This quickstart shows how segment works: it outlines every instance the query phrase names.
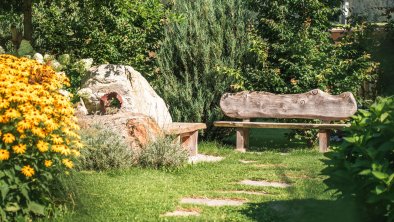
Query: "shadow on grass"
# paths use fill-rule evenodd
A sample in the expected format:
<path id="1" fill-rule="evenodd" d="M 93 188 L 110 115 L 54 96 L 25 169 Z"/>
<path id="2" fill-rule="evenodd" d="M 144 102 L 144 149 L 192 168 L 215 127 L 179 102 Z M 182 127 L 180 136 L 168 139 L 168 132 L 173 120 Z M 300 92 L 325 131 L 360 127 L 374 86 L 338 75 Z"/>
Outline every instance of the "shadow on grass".
<path id="1" fill-rule="evenodd" d="M 287 129 L 250 129 L 249 146 L 248 151 L 271 151 L 288 152 L 295 149 L 303 149 L 307 148 L 307 144 L 302 142 L 298 142 L 290 141 L 285 134 L 290 133 L 291 130 Z M 235 146 L 235 131 L 230 137 L 223 140 L 226 145 Z"/>
<path id="2" fill-rule="evenodd" d="M 260 203 L 249 203 L 247 208 L 240 212 L 250 218 L 251 220 L 264 222 L 267 221 L 312 222 L 363 222 L 363 216 L 361 211 L 357 210 L 356 205 L 349 201 L 341 200 L 334 201 L 330 200 L 303 199 L 301 200 L 292 200 L 276 201 Z"/>

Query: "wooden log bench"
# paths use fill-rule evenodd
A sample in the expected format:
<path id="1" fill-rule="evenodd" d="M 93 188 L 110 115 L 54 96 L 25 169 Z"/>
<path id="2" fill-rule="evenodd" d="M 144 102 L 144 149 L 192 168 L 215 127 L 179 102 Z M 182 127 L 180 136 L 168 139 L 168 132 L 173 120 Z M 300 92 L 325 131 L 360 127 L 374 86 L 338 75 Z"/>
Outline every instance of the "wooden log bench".
<path id="1" fill-rule="evenodd" d="M 318 89 L 315 89 L 302 94 L 275 94 L 264 92 L 253 92 L 227 93 L 223 95 L 220 101 L 220 107 L 226 116 L 238 119 L 242 119 L 242 121 L 215 121 L 213 126 L 220 127 L 232 127 L 236 128 L 236 151 L 245 152 L 249 144 L 249 128 L 277 128 L 300 129 L 318 129 L 319 145 L 319 149 L 322 153 L 328 151 L 330 130 L 339 129 L 350 126 L 350 124 L 333 123 L 332 121 L 349 119 L 357 110 L 357 105 L 354 97 L 351 92 L 346 92 L 339 95 L 331 95 Z M 316 119 L 321 120 L 321 123 L 288 123 L 266 122 L 250 122 L 251 118 L 310 119 Z"/>
<path id="2" fill-rule="evenodd" d="M 188 150 L 190 155 L 193 156 L 198 154 L 198 130 L 206 129 L 206 124 L 202 123 L 191 123 L 173 122 L 175 123 L 168 124 L 163 127 L 163 130 L 166 135 L 174 135 L 176 136 L 175 140 L 176 142 L 181 144 L 181 145 L 184 149 Z"/>

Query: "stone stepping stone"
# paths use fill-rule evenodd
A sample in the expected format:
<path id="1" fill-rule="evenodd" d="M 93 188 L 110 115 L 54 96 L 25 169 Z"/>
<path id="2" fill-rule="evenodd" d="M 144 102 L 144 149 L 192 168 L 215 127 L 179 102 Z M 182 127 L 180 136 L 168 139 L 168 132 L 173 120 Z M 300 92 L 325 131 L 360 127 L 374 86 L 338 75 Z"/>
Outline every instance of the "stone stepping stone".
<path id="1" fill-rule="evenodd" d="M 180 202 L 182 204 L 197 204 L 211 206 L 240 206 L 246 202 L 247 201 L 242 200 L 226 199 L 217 199 L 199 198 L 182 198 Z"/>
<path id="2" fill-rule="evenodd" d="M 175 210 L 177 211 L 169 212 L 168 212 L 162 215 L 163 216 L 169 217 L 186 216 L 198 216 L 201 214 L 197 211 L 189 210 Z"/>
<path id="3" fill-rule="evenodd" d="M 222 193 L 227 193 L 242 194 L 257 195 L 269 195 L 269 193 L 262 191 L 263 192 L 251 191 L 246 191 L 238 190 L 235 190 L 231 191 L 218 191 Z"/>
<path id="4" fill-rule="evenodd" d="M 291 186 L 290 184 L 277 182 L 259 181 L 248 180 L 244 180 L 240 182 L 239 183 L 239 184 L 246 185 L 256 186 L 269 187 L 286 188 Z"/>
<path id="5" fill-rule="evenodd" d="M 277 167 L 284 168 L 288 166 L 285 164 L 256 164 L 252 165 L 255 167 L 266 168 L 275 167 L 279 168 Z"/>
<path id="6" fill-rule="evenodd" d="M 246 164 L 252 163 L 256 163 L 258 161 L 246 160 L 239 160 L 239 162 Z"/>
<path id="7" fill-rule="evenodd" d="M 220 161 L 224 159 L 224 157 L 217 156 L 213 156 L 201 154 L 199 154 L 189 157 L 188 162 L 189 164 L 193 164 L 201 162 L 216 162 Z"/>

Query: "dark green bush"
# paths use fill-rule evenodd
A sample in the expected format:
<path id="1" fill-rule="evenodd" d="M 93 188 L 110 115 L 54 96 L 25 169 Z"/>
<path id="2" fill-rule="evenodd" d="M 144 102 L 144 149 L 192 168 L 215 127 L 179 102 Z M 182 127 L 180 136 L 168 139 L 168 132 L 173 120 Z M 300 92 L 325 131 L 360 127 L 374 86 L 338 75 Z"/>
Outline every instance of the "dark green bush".
<path id="1" fill-rule="evenodd" d="M 81 138 L 85 146 L 84 149 L 81 149 L 81 155 L 80 160 L 78 164 L 78 168 L 84 170 L 94 170 L 101 171 L 111 169 L 115 169 L 131 167 L 133 165 L 135 158 L 134 153 L 121 139 L 119 135 L 109 130 L 104 129 L 98 126 L 95 126 L 90 128 L 81 130 Z"/>
<path id="2" fill-rule="evenodd" d="M 251 49 L 256 55 L 254 60 L 250 60 L 245 73 L 247 78 L 246 85 L 248 89 L 267 91 L 277 93 L 301 93 L 316 88 L 335 94 L 349 91 L 358 97 L 358 101 L 361 102 L 360 91 L 366 81 L 375 82 L 377 64 L 372 61 L 369 54 L 359 43 L 361 36 L 353 29 L 353 33 L 335 45 L 328 31 L 332 26 L 331 22 L 337 13 L 341 1 L 299 0 L 275 0 L 271 1 L 259 0 L 249 0 L 251 10 L 255 12 L 257 19 L 251 36 L 253 40 Z M 362 26 L 358 30 L 362 32 Z"/>
<path id="3" fill-rule="evenodd" d="M 368 221 L 393 221 L 394 219 L 394 147 L 394 97 L 380 99 L 371 106 L 369 110 L 360 110 L 358 114 L 354 116 L 352 125 L 347 131 L 347 136 L 341 146 L 326 154 L 329 160 L 323 160 L 327 166 L 322 173 L 330 177 L 324 181 L 331 189 L 335 190 L 344 198 L 353 198 L 359 203 L 362 208 L 361 210 L 368 213 L 370 217 Z"/>
<path id="4" fill-rule="evenodd" d="M 33 46 L 38 51 L 57 55 L 66 53 L 71 55 L 72 58 L 93 58 L 96 63 L 103 63 L 124 64 L 131 65 L 146 75 L 151 71 L 154 58 L 154 53 L 157 49 L 157 43 L 162 35 L 162 26 L 165 21 L 166 11 L 163 4 L 158 0 L 132 0 L 128 1 L 118 0 L 105 1 L 87 0 L 83 0 L 45 1 L 41 0 L 36 2 L 33 6 Z"/>
<path id="5" fill-rule="evenodd" d="M 183 149 L 178 143 L 174 143 L 174 139 L 169 137 L 159 138 L 156 141 L 149 144 L 141 151 L 139 158 L 139 164 L 144 167 L 150 167 L 156 169 L 169 169 L 178 168 L 186 164 L 188 160 L 189 155 L 187 150 Z"/>

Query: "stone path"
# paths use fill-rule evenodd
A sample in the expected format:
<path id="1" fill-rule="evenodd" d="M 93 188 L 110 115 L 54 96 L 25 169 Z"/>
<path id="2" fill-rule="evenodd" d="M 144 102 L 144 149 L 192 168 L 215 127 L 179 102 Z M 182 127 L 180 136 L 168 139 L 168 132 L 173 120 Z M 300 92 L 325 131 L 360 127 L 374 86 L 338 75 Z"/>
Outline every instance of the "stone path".
<path id="1" fill-rule="evenodd" d="M 210 206 L 239 206 L 245 203 L 247 201 L 242 200 L 228 199 L 217 199 L 199 198 L 182 198 L 180 202 L 182 204 L 198 204 Z"/>
<path id="2" fill-rule="evenodd" d="M 242 194 L 257 195 L 269 195 L 269 193 L 262 191 L 263 192 L 251 191 L 235 190 L 231 191 L 219 191 L 217 192 L 223 193 L 227 193 Z"/>
<path id="3" fill-rule="evenodd" d="M 169 212 L 168 212 L 162 215 L 163 216 L 169 217 L 176 216 L 198 216 L 201 214 L 197 211 L 191 210 L 175 210 L 177 211 Z"/>
<path id="4" fill-rule="evenodd" d="M 204 205 L 212 207 L 229 206 L 240 206 L 247 202 L 247 200 L 238 199 L 218 198 L 214 199 L 206 198 L 199 198 L 185 197 L 180 200 L 179 204 L 193 204 Z M 243 180 L 237 183 L 239 184 L 253 186 L 267 187 L 286 188 L 291 186 L 291 184 L 284 183 L 280 182 L 258 181 L 252 180 Z M 189 163 L 193 164 L 201 162 L 216 162 L 220 161 L 224 159 L 224 157 L 216 156 L 211 156 L 202 154 L 198 154 L 189 158 Z M 166 217 L 187 216 L 200 216 L 200 209 L 179 209 L 172 212 L 168 212 L 162 215 Z M 271 195 L 264 191 L 258 191 L 236 190 L 224 190 L 216 192 L 221 193 L 244 194 L 253 195 Z M 249 160 L 242 160 L 242 159 L 238 161 L 243 164 L 247 164 L 254 163 L 253 166 L 258 167 L 264 168 L 275 167 L 288 167 L 284 164 L 254 164 L 259 161 Z"/>
<path id="5" fill-rule="evenodd" d="M 271 187 L 286 188 L 291 186 L 290 184 L 277 182 L 259 181 L 248 180 L 244 180 L 238 183 L 244 185 L 258 186 L 267 187 Z"/>
<path id="6" fill-rule="evenodd" d="M 246 160 L 239 160 L 239 162 L 246 164 L 252 163 L 256 163 L 258 161 Z"/>
<path id="7" fill-rule="evenodd" d="M 279 168 L 277 167 L 283 168 L 288 166 L 285 164 L 255 164 L 252 166 L 256 167 L 265 168 L 274 167 Z"/>
<path id="8" fill-rule="evenodd" d="M 201 162 L 216 162 L 220 161 L 224 159 L 224 157 L 215 156 L 211 156 L 202 154 L 197 154 L 197 155 L 189 157 L 188 163 L 191 164 L 193 164 Z"/>

